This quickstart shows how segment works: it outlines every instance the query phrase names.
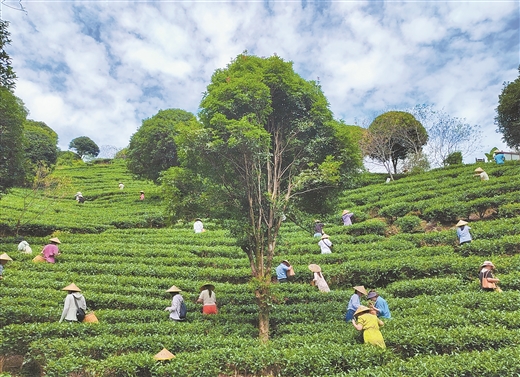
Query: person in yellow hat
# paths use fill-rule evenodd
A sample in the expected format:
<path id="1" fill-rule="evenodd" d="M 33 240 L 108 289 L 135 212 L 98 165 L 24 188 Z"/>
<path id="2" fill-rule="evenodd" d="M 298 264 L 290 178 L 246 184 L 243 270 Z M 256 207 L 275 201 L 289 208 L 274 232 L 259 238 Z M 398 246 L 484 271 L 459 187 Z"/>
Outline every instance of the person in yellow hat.
<path id="1" fill-rule="evenodd" d="M 361 304 L 360 302 L 360 298 L 367 295 L 367 292 L 364 286 L 355 286 L 354 288 L 353 286 L 354 292 L 354 293 L 351 297 L 348 304 L 346 313 L 345 318 L 346 321 L 350 321 L 354 318 L 354 314 Z"/>
<path id="2" fill-rule="evenodd" d="M 382 348 L 386 348 L 386 345 L 384 341 L 383 337 L 379 328 L 385 325 L 376 315 L 370 313 L 371 308 L 364 306 L 359 306 L 359 307 L 354 314 L 354 317 L 351 321 L 353 326 L 359 331 L 363 331 L 363 338 L 365 344 L 372 344 L 378 346 Z"/>
<path id="3" fill-rule="evenodd" d="M 466 221 L 460 220 L 459 221 L 456 225 L 457 231 L 456 229 L 458 240 L 459 238 L 459 244 L 461 245 L 465 243 L 469 243 L 472 241 L 472 237 L 469 231 L 472 228 L 468 226 Z"/>
<path id="4" fill-rule="evenodd" d="M 63 290 L 68 292 L 68 293 L 64 301 L 64 306 L 61 317 L 59 321 L 60 323 L 64 320 L 68 322 L 79 322 L 77 315 L 79 307 L 85 311 L 86 309 L 86 301 L 79 288 L 73 283 L 72 283 L 62 289 Z"/>
<path id="5" fill-rule="evenodd" d="M 58 246 L 58 244 L 62 244 L 58 238 L 54 237 L 49 240 L 50 243 L 46 245 L 43 249 L 41 253 L 46 261 L 50 263 L 55 263 L 55 257 L 59 255 L 60 254 Z"/>
<path id="6" fill-rule="evenodd" d="M 3 274 L 4 266 L 8 261 L 12 261 L 12 259 L 6 254 L 8 253 L 4 253 L 0 255 L 0 280 L 3 279 Z"/>
<path id="7" fill-rule="evenodd" d="M 483 181 L 487 181 L 489 180 L 489 176 L 488 175 L 482 168 L 478 167 L 474 172 L 475 172 L 474 176 L 476 176 L 480 177 L 480 180 Z"/>

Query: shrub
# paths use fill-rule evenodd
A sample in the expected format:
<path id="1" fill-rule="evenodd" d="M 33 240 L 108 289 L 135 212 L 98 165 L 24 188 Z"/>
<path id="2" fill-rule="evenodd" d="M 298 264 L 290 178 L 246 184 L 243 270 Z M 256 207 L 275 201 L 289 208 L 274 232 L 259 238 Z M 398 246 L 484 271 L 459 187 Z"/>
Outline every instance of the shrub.
<path id="1" fill-rule="evenodd" d="M 416 232 L 422 230 L 420 227 L 421 220 L 418 216 L 410 215 L 409 216 L 405 216 L 397 219 L 394 223 L 400 228 L 401 232 L 409 233 Z"/>

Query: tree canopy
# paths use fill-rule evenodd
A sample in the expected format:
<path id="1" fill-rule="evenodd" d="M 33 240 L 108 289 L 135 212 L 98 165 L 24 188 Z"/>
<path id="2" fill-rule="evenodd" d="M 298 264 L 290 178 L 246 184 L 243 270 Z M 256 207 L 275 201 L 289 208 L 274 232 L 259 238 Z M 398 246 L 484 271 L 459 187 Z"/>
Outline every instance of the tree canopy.
<path id="1" fill-rule="evenodd" d="M 25 158 L 33 167 L 40 163 L 43 163 L 48 166 L 53 165 L 57 162 L 58 150 L 57 144 L 58 142 L 58 136 L 55 131 L 48 127 L 45 123 L 32 120 L 26 120 L 24 124 L 24 130 L 25 146 L 24 150 Z"/>
<path id="2" fill-rule="evenodd" d="M 495 118 L 495 122 L 498 127 L 498 131 L 503 134 L 502 139 L 509 147 L 518 149 L 520 146 L 520 75 L 514 82 L 505 83 L 502 92 L 499 96 L 499 103 L 496 109 L 497 115 Z"/>
<path id="3" fill-rule="evenodd" d="M 161 173 L 171 167 L 178 166 L 177 146 L 175 140 L 179 128 L 183 124 L 187 124 L 195 129 L 199 127 L 196 117 L 191 113 L 180 109 L 160 110 L 156 115 L 143 121 L 142 125 L 136 133 L 132 135 L 126 154 L 128 168 L 132 173 L 141 178 L 149 179 L 157 182 Z"/>
<path id="4" fill-rule="evenodd" d="M 82 136 L 74 139 L 69 143 L 69 149 L 75 150 L 78 155 L 83 159 L 85 157 L 91 157 L 91 158 L 95 157 L 99 154 L 100 150 L 97 144 L 93 140 L 86 136 Z"/>
<path id="5" fill-rule="evenodd" d="M 9 22 L 4 20 L 0 20 L 0 85 L 6 88 L 12 92 L 13 90 L 14 92 L 16 76 L 11 64 L 11 59 L 5 49 L 11 42 L 10 38 L 10 34 L 8 30 Z"/>
<path id="6" fill-rule="evenodd" d="M 21 183 L 24 177 L 23 166 L 23 125 L 27 115 L 27 111 L 24 106 L 22 101 L 11 93 L 8 88 L 0 85 L 0 194 L 7 192 L 8 189 L 18 183 Z"/>
<path id="7" fill-rule="evenodd" d="M 362 143 L 364 152 L 368 156 L 373 159 L 382 163 L 391 176 L 391 167 L 395 175 L 397 168 L 398 161 L 406 159 L 410 153 L 415 154 L 419 154 L 422 150 L 422 146 L 426 144 L 428 137 L 427 132 L 420 122 L 410 113 L 401 111 L 390 111 L 376 117 L 370 125 Z"/>
<path id="8" fill-rule="evenodd" d="M 200 130 L 187 130 L 180 139 L 182 167 L 176 168 L 173 178 L 182 197 L 188 196 L 191 200 L 172 203 L 173 216 L 184 212 L 180 206 L 188 206 L 203 199 L 211 203 L 211 215 L 233 223 L 230 227 L 239 240 L 239 244 L 249 258 L 259 306 L 259 333 L 262 340 L 267 340 L 269 331 L 269 287 L 278 232 L 285 215 L 290 216 L 295 206 L 302 203 L 297 198 L 311 193 L 325 201 L 327 194 L 326 188 L 332 189 L 340 184 L 343 170 L 357 169 L 353 158 L 350 166 L 344 167 L 341 158 L 340 142 L 336 138 L 336 129 L 327 101 L 320 88 L 315 82 L 305 80 L 293 71 L 292 64 L 276 56 L 264 58 L 244 54 L 240 55 L 224 69 L 219 69 L 214 73 L 200 106 L 200 118 L 204 127 Z M 196 194 L 189 192 L 194 185 L 179 185 L 183 179 L 198 182 Z"/>

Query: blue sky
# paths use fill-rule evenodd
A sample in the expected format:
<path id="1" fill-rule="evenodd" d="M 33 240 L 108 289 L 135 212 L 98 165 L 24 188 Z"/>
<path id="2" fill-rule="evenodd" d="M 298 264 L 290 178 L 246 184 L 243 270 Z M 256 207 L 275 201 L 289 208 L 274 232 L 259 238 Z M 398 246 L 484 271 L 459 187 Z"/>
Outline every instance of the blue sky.
<path id="1" fill-rule="evenodd" d="M 179 108 L 196 113 L 203 93 L 214 71 L 225 66 L 243 50 L 259 56 L 277 55 L 294 63 L 295 70 L 306 80 L 319 80 L 336 118 L 345 120 L 347 124 L 366 124 L 386 110 L 405 110 L 419 104 L 430 104 L 454 117 L 465 118 L 467 123 L 481 125 L 483 134 L 482 145 L 466 157 L 467 163 L 495 146 L 508 150 L 494 126 L 495 109 L 504 82 L 517 79 L 520 60 L 519 1 L 512 1 L 210 1 L 69 1 L 21 0 L 27 14 L 3 6 L 2 17 L 9 21 L 12 43 L 8 49 L 18 78 L 16 95 L 24 101 L 32 119 L 43 121 L 58 133 L 60 148 L 67 149 L 69 141 L 78 136 L 89 136 L 100 146 L 125 147 L 144 119 L 153 116 L 161 109 Z M 20 2 L 7 0 L 5 4 L 16 8 Z"/>

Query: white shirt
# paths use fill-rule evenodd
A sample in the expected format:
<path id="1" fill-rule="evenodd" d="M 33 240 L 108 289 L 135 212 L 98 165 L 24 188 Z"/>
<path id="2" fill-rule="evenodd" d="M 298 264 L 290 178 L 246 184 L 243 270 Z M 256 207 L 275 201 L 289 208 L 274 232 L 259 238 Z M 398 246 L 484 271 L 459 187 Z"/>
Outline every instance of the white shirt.
<path id="1" fill-rule="evenodd" d="M 84 296 L 79 292 L 75 292 L 67 295 L 64 301 L 64 306 L 61 317 L 59 322 L 62 322 L 64 319 L 68 321 L 77 321 L 77 315 L 76 317 L 77 308 L 79 307 L 86 310 L 86 302 Z"/>
<path id="2" fill-rule="evenodd" d="M 321 254 L 328 254 L 332 252 L 330 247 L 332 246 L 332 242 L 327 238 L 324 238 L 318 242 L 318 246 L 319 245 L 321 250 Z"/>
<path id="3" fill-rule="evenodd" d="M 203 223 L 199 220 L 195 222 L 193 226 L 195 234 L 196 233 L 201 233 L 203 230 Z"/>

